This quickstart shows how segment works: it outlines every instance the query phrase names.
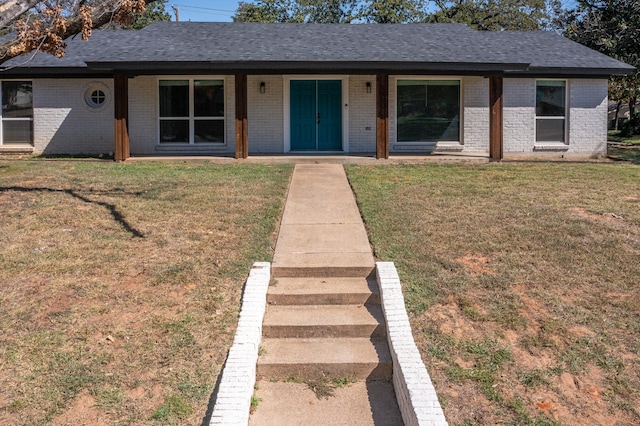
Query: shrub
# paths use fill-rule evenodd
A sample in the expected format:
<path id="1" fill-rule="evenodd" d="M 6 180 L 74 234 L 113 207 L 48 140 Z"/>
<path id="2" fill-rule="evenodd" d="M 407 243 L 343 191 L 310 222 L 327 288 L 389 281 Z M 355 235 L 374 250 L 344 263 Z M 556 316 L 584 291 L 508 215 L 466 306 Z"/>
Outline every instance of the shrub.
<path id="1" fill-rule="evenodd" d="M 640 112 L 636 112 L 628 119 L 623 121 L 620 131 L 620 135 L 624 137 L 630 137 L 634 135 L 640 135 Z"/>

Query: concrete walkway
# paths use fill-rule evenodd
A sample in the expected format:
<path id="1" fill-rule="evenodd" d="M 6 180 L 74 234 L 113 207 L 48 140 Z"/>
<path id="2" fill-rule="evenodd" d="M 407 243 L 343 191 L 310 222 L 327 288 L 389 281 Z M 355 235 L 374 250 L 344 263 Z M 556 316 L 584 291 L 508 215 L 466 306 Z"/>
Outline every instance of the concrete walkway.
<path id="1" fill-rule="evenodd" d="M 258 359 L 256 395 L 261 401 L 250 419 L 250 425 L 402 425 L 402 420 L 391 381 L 391 363 L 377 285 L 370 275 L 375 265 L 365 228 L 342 165 L 333 164 L 298 164 L 295 168 L 289 190 L 272 264 L 272 282 L 267 295 L 268 304 L 263 325 L 262 353 Z M 334 395 L 321 399 L 309 389 L 308 383 L 343 378 L 356 379 L 355 383 L 334 390 Z"/>
<path id="2" fill-rule="evenodd" d="M 366 276 L 374 269 L 374 260 L 364 225 L 361 219 L 358 207 L 342 166 L 329 164 L 300 164 L 295 166 L 284 211 L 272 265 L 273 276 L 313 276 L 319 274 L 323 276 Z"/>

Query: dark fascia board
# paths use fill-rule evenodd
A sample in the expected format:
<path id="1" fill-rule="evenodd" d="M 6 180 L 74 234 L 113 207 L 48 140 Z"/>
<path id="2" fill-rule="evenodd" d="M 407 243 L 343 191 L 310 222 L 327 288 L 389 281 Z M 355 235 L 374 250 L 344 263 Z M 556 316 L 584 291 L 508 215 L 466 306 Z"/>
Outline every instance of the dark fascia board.
<path id="1" fill-rule="evenodd" d="M 192 73 L 196 71 L 213 71 L 226 73 L 267 74 L 280 74 L 303 73 L 362 74 L 366 73 L 381 74 L 416 73 L 422 72 L 429 73 L 433 72 L 454 74 L 469 73 L 479 74 L 490 73 L 498 73 L 508 71 L 526 71 L 529 64 L 515 63 L 438 63 L 412 62 L 341 62 L 327 61 L 307 62 L 275 62 L 255 61 L 247 62 L 243 61 L 223 62 L 204 61 L 200 62 L 176 62 L 162 61 L 160 62 L 87 62 L 88 68 L 96 71 L 127 72 L 139 74 L 158 74 L 171 72 L 178 73 Z"/>
<path id="2" fill-rule="evenodd" d="M 592 78 L 597 77 L 608 78 L 611 76 L 616 75 L 620 76 L 632 74 L 635 70 L 635 68 L 569 68 L 555 68 L 531 67 L 525 71 L 511 71 L 504 73 L 516 77 L 540 77 L 555 78 L 559 77 L 576 78 Z"/>
<path id="3" fill-rule="evenodd" d="M 93 70 L 83 67 L 15 67 L 17 68 L 1 69 L 0 67 L 0 78 L 57 78 L 110 78 L 113 76 L 113 72 L 102 70 Z"/>

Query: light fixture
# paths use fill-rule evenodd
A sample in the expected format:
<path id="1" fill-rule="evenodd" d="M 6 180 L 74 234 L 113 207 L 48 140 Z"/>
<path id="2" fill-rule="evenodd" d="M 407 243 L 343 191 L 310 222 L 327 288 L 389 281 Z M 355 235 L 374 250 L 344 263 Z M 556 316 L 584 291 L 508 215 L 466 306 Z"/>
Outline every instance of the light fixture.
<path id="1" fill-rule="evenodd" d="M 265 93 L 266 89 L 266 87 L 265 82 L 261 82 L 260 85 L 260 93 L 263 94 Z"/>
<path id="2" fill-rule="evenodd" d="M 371 93 L 372 89 L 371 84 L 370 82 L 366 82 L 366 91 L 367 93 Z"/>

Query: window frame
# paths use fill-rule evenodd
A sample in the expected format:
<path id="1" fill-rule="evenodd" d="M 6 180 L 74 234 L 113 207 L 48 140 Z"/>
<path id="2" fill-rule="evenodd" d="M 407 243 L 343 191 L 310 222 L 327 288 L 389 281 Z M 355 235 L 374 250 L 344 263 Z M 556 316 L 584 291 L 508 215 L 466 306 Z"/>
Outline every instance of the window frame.
<path id="1" fill-rule="evenodd" d="M 0 100 L 2 100 L 3 92 L 3 83 L 8 82 L 25 82 L 31 84 L 31 113 L 30 117 L 7 118 L 3 116 L 3 106 L 0 104 L 0 147 L 2 146 L 6 147 L 21 146 L 27 145 L 33 147 L 34 145 L 35 133 L 34 126 L 34 111 L 35 111 L 33 99 L 33 80 L 17 79 L 4 79 L 0 81 Z M 24 143 L 12 143 L 6 144 L 4 140 L 4 121 L 27 121 L 31 123 L 31 141 Z"/>
<path id="2" fill-rule="evenodd" d="M 156 83 L 156 94 L 157 98 L 156 105 L 156 123 L 157 139 L 156 144 L 159 146 L 192 146 L 220 146 L 227 144 L 227 127 L 226 129 L 228 107 L 227 102 L 227 89 L 225 76 L 212 75 L 198 76 L 187 76 L 181 75 L 175 76 L 170 75 L 166 76 L 158 76 Z M 188 116 L 178 117 L 161 117 L 160 82 L 168 80 L 183 81 L 188 81 L 188 109 L 189 107 Z M 195 81 L 221 81 L 223 90 L 223 107 L 224 111 L 222 116 L 195 116 Z M 161 142 L 161 120 L 181 120 L 188 121 L 189 131 L 189 140 L 177 142 Z M 223 140 L 219 142 L 195 142 L 195 123 L 198 121 L 214 121 L 222 121 L 223 133 Z"/>
<path id="3" fill-rule="evenodd" d="M 539 146 L 546 145 L 569 145 L 569 110 L 570 112 L 569 103 L 569 79 L 553 78 L 540 78 L 535 79 L 534 96 L 534 144 Z M 539 116 L 537 113 L 538 105 L 537 97 L 538 85 L 539 82 L 547 82 L 550 81 L 559 81 L 564 82 L 564 116 Z M 564 130 L 563 135 L 564 141 L 538 141 L 538 119 L 547 120 L 564 120 Z"/>
<path id="4" fill-rule="evenodd" d="M 435 144 L 443 146 L 449 146 L 464 145 L 464 139 L 463 135 L 464 129 L 464 119 L 463 115 L 464 109 L 464 86 L 462 77 L 452 76 L 434 76 L 412 75 L 399 75 L 394 77 L 395 93 L 395 110 L 394 114 L 395 126 L 395 132 L 394 136 L 396 145 L 409 144 L 409 145 L 428 144 Z M 458 97 L 459 106 L 458 111 L 458 141 L 452 141 L 436 140 L 428 141 L 398 141 L 398 134 L 399 129 L 398 118 L 399 107 L 398 96 L 398 82 L 403 80 L 426 81 L 457 81 L 459 90 Z"/>

